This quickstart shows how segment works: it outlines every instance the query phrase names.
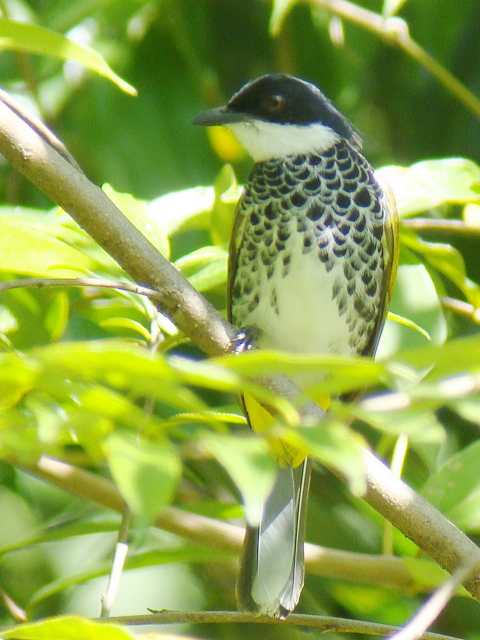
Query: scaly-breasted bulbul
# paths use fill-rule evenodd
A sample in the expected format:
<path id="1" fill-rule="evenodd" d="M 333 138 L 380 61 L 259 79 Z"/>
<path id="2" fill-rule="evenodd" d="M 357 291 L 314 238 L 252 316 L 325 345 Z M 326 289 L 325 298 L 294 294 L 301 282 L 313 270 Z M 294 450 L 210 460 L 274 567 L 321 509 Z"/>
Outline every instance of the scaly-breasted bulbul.
<path id="1" fill-rule="evenodd" d="M 394 204 L 376 180 L 372 167 L 362 154 L 361 139 L 349 122 L 314 85 L 287 75 L 264 75 L 241 88 L 225 106 L 202 113 L 194 123 L 207 126 L 224 125 L 230 129 L 253 158 L 255 163 L 237 208 L 230 248 L 228 300 L 229 318 L 235 325 L 252 333 L 258 348 L 273 348 L 295 353 L 374 355 L 379 341 L 392 291 L 398 259 L 398 223 Z M 241 606 L 266 614 L 283 617 L 295 608 L 303 588 L 305 514 L 310 472 L 309 462 L 286 447 L 280 447 L 280 469 L 258 526 L 248 526 L 238 590 Z M 250 397 L 244 397 L 244 406 L 252 428 L 259 430 L 268 419 L 268 412 Z"/>

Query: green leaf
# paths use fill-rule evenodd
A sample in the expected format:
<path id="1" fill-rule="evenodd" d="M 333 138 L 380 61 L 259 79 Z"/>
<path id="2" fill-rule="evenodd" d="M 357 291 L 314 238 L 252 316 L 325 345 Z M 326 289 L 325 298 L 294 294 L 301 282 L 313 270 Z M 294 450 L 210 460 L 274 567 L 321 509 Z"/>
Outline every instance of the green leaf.
<path id="1" fill-rule="evenodd" d="M 215 287 L 224 285 L 227 278 L 228 253 L 223 248 L 214 246 L 206 246 L 192 252 L 177 260 L 175 264 L 189 280 L 193 287 L 201 292 L 207 291 Z"/>
<path id="2" fill-rule="evenodd" d="M 3 18 L 0 18 L 0 49 L 6 50 L 25 51 L 29 53 L 42 54 L 66 60 L 71 60 L 81 64 L 90 70 L 111 81 L 127 94 L 137 95 L 136 89 L 121 78 L 113 71 L 101 55 L 90 47 L 76 42 L 60 34 L 40 26 Z"/>
<path id="3" fill-rule="evenodd" d="M 382 364 L 366 358 L 354 358 L 332 355 L 301 355 L 265 350 L 254 350 L 243 354 L 221 356 L 210 360 L 212 364 L 219 365 L 228 370 L 242 375 L 255 377 L 281 374 L 293 377 L 298 376 L 307 377 L 308 381 L 312 381 L 308 388 L 308 395 L 314 395 L 320 393 L 342 393 L 352 390 L 364 388 L 384 381 L 387 371 Z"/>
<path id="4" fill-rule="evenodd" d="M 388 312 L 387 316 L 387 320 L 394 322 L 409 329 L 416 332 L 422 336 L 428 341 L 431 342 L 431 336 L 428 332 L 415 322 L 413 320 L 392 312 Z"/>
<path id="5" fill-rule="evenodd" d="M 480 167 L 471 161 L 461 158 L 450 158 L 446 159 L 422 161 L 414 164 L 409 167 L 391 166 L 384 167 L 377 172 L 379 179 L 387 183 L 393 191 L 400 216 L 407 216 L 434 208 L 444 204 L 461 204 L 480 201 Z"/>
<path id="6" fill-rule="evenodd" d="M 170 247 L 168 238 L 162 226 L 157 221 L 155 217 L 151 215 L 150 211 L 145 202 L 136 198 L 132 194 L 116 192 L 110 184 L 104 184 L 102 188 L 105 193 L 137 228 L 158 250 L 164 257 L 169 258 L 170 252 Z"/>
<path id="7" fill-rule="evenodd" d="M 126 434 L 115 433 L 108 438 L 104 446 L 108 463 L 113 477 L 120 491 L 133 513 L 150 521 L 166 506 L 172 501 L 181 473 L 181 463 L 173 447 L 166 441 L 162 443 L 146 441 L 139 437 L 133 438 Z"/>
<path id="8" fill-rule="evenodd" d="M 263 506 L 274 484 L 277 467 L 269 452 L 267 443 L 263 439 L 252 436 L 214 435 L 207 434 L 200 440 L 203 445 L 219 462 L 226 469 L 242 496 L 247 520 L 252 527 L 258 525 L 262 514 Z"/>
<path id="9" fill-rule="evenodd" d="M 477 372 L 480 367 L 480 338 L 476 335 L 449 341 L 443 345 L 419 348 L 401 352 L 388 360 L 388 368 L 393 371 L 406 365 L 421 371 L 428 369 L 428 381 L 437 380 L 444 376 L 452 376 L 458 373 Z"/>
<path id="10" fill-rule="evenodd" d="M 107 384 L 117 389 L 127 390 L 136 395 L 151 397 L 183 410 L 192 411 L 203 410 L 204 404 L 192 391 L 182 385 L 176 372 L 160 354 L 153 355 L 144 348 L 119 340 L 106 341 L 64 342 L 32 350 L 30 354 L 43 374 L 38 377 L 37 384 L 46 390 L 55 391 L 56 383 L 60 377 Z"/>
<path id="11" fill-rule="evenodd" d="M 150 551 L 129 556 L 126 561 L 125 570 L 133 570 L 139 568 L 149 567 L 173 563 L 202 563 L 232 561 L 232 554 L 227 552 L 189 545 L 176 548 Z M 84 584 L 98 577 L 109 575 L 111 568 L 111 563 L 106 563 L 94 568 L 55 580 L 41 587 L 34 595 L 29 602 L 29 609 L 33 609 L 49 598 L 77 585 Z"/>
<path id="12" fill-rule="evenodd" d="M 480 520 L 480 478 L 479 471 L 480 449 L 480 442 L 477 441 L 450 457 L 442 467 L 427 480 L 422 492 L 424 497 L 436 506 L 454 522 L 466 530 L 479 528 Z"/>
<path id="13" fill-rule="evenodd" d="M 151 340 L 151 336 L 148 330 L 144 325 L 137 321 L 127 317 L 112 317 L 101 321 L 99 323 L 102 328 L 125 329 L 132 331 L 142 336 L 148 344 Z"/>
<path id="14" fill-rule="evenodd" d="M 77 275 L 83 275 L 93 267 L 91 258 L 54 237 L 47 229 L 13 216 L 8 217 L 3 215 L 0 218 L 0 272 L 12 273 L 29 276 L 50 277 L 71 277 Z"/>
<path id="15" fill-rule="evenodd" d="M 365 445 L 361 437 L 356 434 L 343 424 L 329 419 L 327 419 L 316 426 L 303 428 L 294 431 L 293 435 L 297 432 L 304 442 L 309 455 L 329 467 L 339 471 L 345 476 L 352 492 L 356 495 L 362 495 L 365 491 L 364 449 Z"/>
<path id="16" fill-rule="evenodd" d="M 235 211 L 237 203 L 241 194 L 241 189 L 238 185 L 234 171 L 230 164 L 226 164 L 220 171 L 215 181 L 214 186 L 215 198 L 211 215 L 211 234 L 213 242 L 217 245 L 228 247 L 233 226 Z"/>
<path id="17" fill-rule="evenodd" d="M 274 0 L 273 2 L 269 25 L 269 32 L 273 37 L 278 36 L 281 30 L 286 17 L 297 0 Z"/>
<path id="18" fill-rule="evenodd" d="M 68 294 L 63 291 L 55 293 L 52 301 L 48 308 L 45 318 L 45 324 L 52 340 L 53 341 L 59 340 L 65 332 L 69 317 L 69 309 L 70 307 Z"/>
<path id="19" fill-rule="evenodd" d="M 150 214 L 164 230 L 165 234 L 169 237 L 179 232 L 194 229 L 206 229 L 209 225 L 211 210 L 214 204 L 215 196 L 213 187 L 196 187 L 166 194 L 150 202 L 148 208 Z"/>
<path id="20" fill-rule="evenodd" d="M 18 640 L 133 640 L 133 636 L 129 632 L 117 625 L 96 622 L 76 616 L 63 616 L 55 618 L 45 619 L 39 622 L 24 624 L 2 631 L 2 638 Z"/>
<path id="21" fill-rule="evenodd" d="M 422 329 L 427 331 L 433 344 L 443 344 L 447 337 L 447 324 L 443 308 L 431 273 L 418 257 L 408 250 L 408 263 L 400 265 L 390 310 L 395 314 L 402 317 L 420 328 L 420 332 L 405 329 L 406 323 L 387 322 L 382 333 L 376 357 L 382 359 L 406 349 L 425 346 L 425 336 L 421 335 Z"/>

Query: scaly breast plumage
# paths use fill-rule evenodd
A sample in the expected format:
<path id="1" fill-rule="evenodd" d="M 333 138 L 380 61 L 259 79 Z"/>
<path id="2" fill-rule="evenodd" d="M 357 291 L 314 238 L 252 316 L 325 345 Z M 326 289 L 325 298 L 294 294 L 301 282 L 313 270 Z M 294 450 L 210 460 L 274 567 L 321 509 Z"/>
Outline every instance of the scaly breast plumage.
<path id="1" fill-rule="evenodd" d="M 368 343 L 380 313 L 384 264 L 382 241 L 384 218 L 383 195 L 366 160 L 347 143 L 339 143 L 325 153 L 271 160 L 255 165 L 238 212 L 244 219 L 241 238 L 237 240 L 238 252 L 232 286 L 232 318 L 238 326 L 256 327 L 259 331 L 261 345 L 295 351 L 311 352 L 361 353 Z"/>

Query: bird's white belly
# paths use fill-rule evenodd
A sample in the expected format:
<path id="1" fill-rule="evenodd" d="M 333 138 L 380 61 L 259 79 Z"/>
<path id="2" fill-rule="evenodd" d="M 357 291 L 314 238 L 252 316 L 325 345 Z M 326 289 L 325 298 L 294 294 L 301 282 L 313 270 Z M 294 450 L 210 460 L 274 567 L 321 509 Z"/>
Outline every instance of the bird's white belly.
<path id="1" fill-rule="evenodd" d="M 292 254 L 291 264 L 288 274 L 282 278 L 275 272 L 275 277 L 268 278 L 264 275 L 261 279 L 258 306 L 250 315 L 246 324 L 259 330 L 257 343 L 260 348 L 272 348 L 297 353 L 349 354 L 353 351 L 349 345 L 350 334 L 344 316 L 340 316 L 337 302 L 332 296 L 335 280 L 343 279 L 341 260 L 329 273 L 314 251 L 303 255 L 300 242 Z M 282 268 L 279 263 L 276 268 Z"/>

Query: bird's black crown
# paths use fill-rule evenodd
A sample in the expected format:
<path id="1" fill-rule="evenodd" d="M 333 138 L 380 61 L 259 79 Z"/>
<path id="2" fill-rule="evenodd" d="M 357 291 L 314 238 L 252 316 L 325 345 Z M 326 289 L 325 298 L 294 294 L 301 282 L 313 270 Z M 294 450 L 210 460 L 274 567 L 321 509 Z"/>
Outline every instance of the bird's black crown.
<path id="1" fill-rule="evenodd" d="M 355 133 L 353 128 L 346 118 L 339 112 L 328 98 L 314 85 L 295 77 L 283 74 L 269 74 L 260 77 L 243 86 L 229 101 L 227 107 L 228 111 L 246 114 L 265 121 L 283 124 L 291 124 L 303 126 L 319 123 L 329 127 L 341 136 L 348 139 L 354 137 Z"/>

